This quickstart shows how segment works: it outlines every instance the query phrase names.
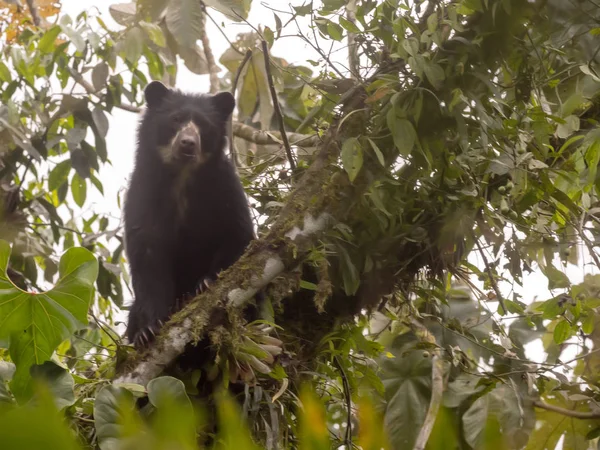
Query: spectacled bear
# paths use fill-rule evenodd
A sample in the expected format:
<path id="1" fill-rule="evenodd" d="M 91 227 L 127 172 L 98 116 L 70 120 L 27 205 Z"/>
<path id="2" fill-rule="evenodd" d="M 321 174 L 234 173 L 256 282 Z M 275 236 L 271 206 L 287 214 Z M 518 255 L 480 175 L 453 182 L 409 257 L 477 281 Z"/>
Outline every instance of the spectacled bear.
<path id="1" fill-rule="evenodd" d="M 147 106 L 138 128 L 138 141 L 134 167 L 124 204 L 125 249 L 129 261 L 135 298 L 129 316 L 126 337 L 138 348 L 150 342 L 161 326 L 178 307 L 178 300 L 193 294 L 202 286 L 215 279 L 217 274 L 231 265 L 240 257 L 254 236 L 254 231 L 247 199 L 235 169 L 225 153 L 227 123 L 235 105 L 234 97 L 229 93 L 193 95 L 170 89 L 158 81 L 152 81 L 145 89 L 144 94 Z"/>

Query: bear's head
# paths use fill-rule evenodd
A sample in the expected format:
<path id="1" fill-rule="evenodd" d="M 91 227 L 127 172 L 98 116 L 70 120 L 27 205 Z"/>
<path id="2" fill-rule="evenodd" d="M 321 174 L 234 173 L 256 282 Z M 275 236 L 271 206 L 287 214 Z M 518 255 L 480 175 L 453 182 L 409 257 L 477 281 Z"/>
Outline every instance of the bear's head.
<path id="1" fill-rule="evenodd" d="M 212 95 L 203 94 L 199 95 L 193 95 L 170 89 L 158 81 L 153 81 L 146 86 L 144 93 L 147 109 L 142 120 L 142 136 L 152 136 L 152 151 L 157 151 L 163 162 L 170 165 L 179 166 L 201 165 L 224 154 L 224 149 L 226 141 L 226 124 L 235 106 L 235 100 L 231 93 L 223 92 Z"/>

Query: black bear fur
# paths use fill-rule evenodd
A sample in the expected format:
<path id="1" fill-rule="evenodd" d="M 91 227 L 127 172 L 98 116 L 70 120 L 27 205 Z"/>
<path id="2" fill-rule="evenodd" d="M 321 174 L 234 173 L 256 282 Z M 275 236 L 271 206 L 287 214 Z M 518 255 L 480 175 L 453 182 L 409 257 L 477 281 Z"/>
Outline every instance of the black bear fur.
<path id="1" fill-rule="evenodd" d="M 179 300 L 191 295 L 238 259 L 255 235 L 248 203 L 235 169 L 225 152 L 226 140 L 226 125 L 235 105 L 234 97 L 226 92 L 213 95 L 193 95 L 170 89 L 155 80 L 146 87 L 144 93 L 147 105 L 138 129 L 138 142 L 134 167 L 124 204 L 125 248 L 129 261 L 135 298 L 129 314 L 127 333 L 128 340 L 138 347 L 146 345 L 154 336 L 164 322 L 179 306 Z"/>

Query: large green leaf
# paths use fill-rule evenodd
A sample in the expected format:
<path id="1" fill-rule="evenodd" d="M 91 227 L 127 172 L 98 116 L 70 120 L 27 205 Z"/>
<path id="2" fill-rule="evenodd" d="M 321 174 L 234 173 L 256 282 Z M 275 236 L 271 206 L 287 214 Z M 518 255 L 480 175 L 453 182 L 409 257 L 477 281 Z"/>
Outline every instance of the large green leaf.
<path id="1" fill-rule="evenodd" d="M 393 351 L 394 359 L 384 359 L 381 364 L 383 371 L 381 376 L 385 389 L 385 394 L 387 402 L 384 419 L 389 438 L 393 448 L 412 448 L 415 440 L 423 423 L 429 404 L 431 381 L 431 359 L 422 357 L 422 351 L 409 351 L 405 354 L 402 348 L 395 348 Z"/>
<path id="2" fill-rule="evenodd" d="M 19 400 L 28 398 L 31 392 L 31 381 L 30 368 L 35 364 L 39 365 L 49 360 L 59 344 L 87 324 L 87 312 L 94 293 L 94 284 L 98 271 L 98 263 L 94 256 L 85 248 L 71 248 L 61 258 L 59 268 L 59 280 L 54 288 L 47 292 L 36 294 L 23 291 L 17 288 L 8 277 L 7 270 L 10 253 L 10 245 L 5 241 L 0 241 L 0 341 L 7 341 L 11 358 L 16 365 L 16 371 L 11 383 L 11 390 Z"/>
<path id="3" fill-rule="evenodd" d="M 247 19 L 251 6 L 252 0 L 205 0 L 204 3 L 208 6 L 224 14 L 233 20 L 238 22 Z"/>
<path id="4" fill-rule="evenodd" d="M 170 0 L 166 16 L 166 24 L 169 31 L 181 47 L 192 48 L 196 45 L 197 40 L 199 40 L 203 32 L 202 16 L 203 12 L 200 2 L 195 0 Z"/>
<path id="5" fill-rule="evenodd" d="M 122 448 L 122 440 L 128 433 L 139 429 L 130 423 L 128 428 L 125 417 L 134 417 L 133 412 L 135 408 L 135 399 L 132 393 L 125 388 L 111 385 L 102 388 L 97 395 L 94 404 L 94 417 L 99 446 L 101 450 L 114 450 Z"/>

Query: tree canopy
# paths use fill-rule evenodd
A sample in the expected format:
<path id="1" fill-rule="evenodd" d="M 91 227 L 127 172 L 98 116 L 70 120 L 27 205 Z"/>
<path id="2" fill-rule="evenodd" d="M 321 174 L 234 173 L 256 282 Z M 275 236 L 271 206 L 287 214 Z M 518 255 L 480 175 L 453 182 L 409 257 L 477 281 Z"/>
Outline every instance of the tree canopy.
<path id="1" fill-rule="evenodd" d="M 194 449 L 217 422 L 215 448 L 385 449 L 597 449 L 600 435 L 600 267 L 600 5 L 593 0 L 343 0 L 265 2 L 273 14 L 263 23 L 249 23 L 252 0 L 141 0 L 110 5 L 114 27 L 91 8 L 71 18 L 58 2 L 45 0 L 0 0 L 0 398 L 0 448 Z M 115 181 L 99 176 L 117 150 L 106 144 L 118 111 L 143 112 L 143 88 L 152 79 L 192 92 L 196 88 L 177 82 L 182 67 L 209 80 L 210 92 L 230 90 L 238 100 L 231 126 L 231 154 L 255 215 L 258 238 L 218 281 L 171 318 L 149 349 L 137 353 L 121 336 L 131 293 L 120 219 L 87 208 L 92 191 L 102 194 Z M 186 344 L 208 336 L 216 351 L 216 361 L 192 373 L 176 373 L 169 369 Z M 273 51 L 275 43 L 291 40 L 309 46 L 316 57 L 299 66 Z M 260 320 L 246 325 L 239 312 L 262 289 L 267 301 Z M 227 36 L 229 47 L 223 54 L 213 53 L 207 23 Z M 216 388 L 207 398 L 195 389 L 200 378 Z M 222 388 L 240 386 L 239 403 Z M 224 22 L 245 25 L 237 36 Z M 121 192 L 109 201 L 121 209 Z M 208 319 L 223 311 L 224 321 Z"/>

